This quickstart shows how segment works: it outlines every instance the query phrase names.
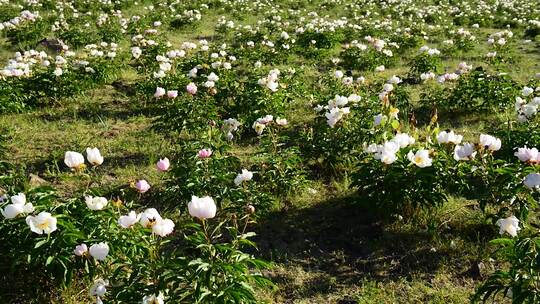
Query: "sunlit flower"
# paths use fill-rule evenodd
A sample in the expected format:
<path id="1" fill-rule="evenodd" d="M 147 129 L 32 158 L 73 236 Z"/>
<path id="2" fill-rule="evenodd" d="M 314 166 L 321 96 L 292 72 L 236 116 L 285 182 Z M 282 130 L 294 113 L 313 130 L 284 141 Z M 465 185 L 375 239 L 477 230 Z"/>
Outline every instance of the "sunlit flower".
<path id="1" fill-rule="evenodd" d="M 540 154 L 537 148 L 527 148 L 527 146 L 526 146 L 522 148 L 518 148 L 518 151 L 514 153 L 515 156 L 519 158 L 520 161 L 525 162 L 540 162 Z"/>
<path id="2" fill-rule="evenodd" d="M 197 87 L 195 83 L 192 82 L 190 83 L 186 86 L 186 90 L 189 94 L 194 95 L 197 93 Z"/>
<path id="3" fill-rule="evenodd" d="M 74 254 L 77 256 L 82 256 L 88 253 L 88 248 L 86 244 L 82 243 L 82 244 L 76 246 L 74 250 Z"/>
<path id="4" fill-rule="evenodd" d="M 152 227 L 152 232 L 157 235 L 164 237 L 168 235 L 173 232 L 175 225 L 170 219 L 161 219 L 156 222 Z"/>
<path id="5" fill-rule="evenodd" d="M 390 141 L 394 142 L 399 145 L 400 148 L 404 148 L 415 143 L 415 139 L 411 136 L 406 133 L 399 133 L 394 136 L 394 138 Z"/>
<path id="6" fill-rule="evenodd" d="M 501 140 L 497 138 L 490 135 L 482 134 L 480 136 L 480 145 L 486 149 L 487 149 L 491 151 L 496 151 L 500 149 L 501 145 Z"/>
<path id="7" fill-rule="evenodd" d="M 103 163 L 104 159 L 100 152 L 98 148 L 87 148 L 86 150 L 88 162 L 95 166 L 101 165 Z"/>
<path id="8" fill-rule="evenodd" d="M 158 296 L 154 295 L 144 296 L 143 299 L 142 304 L 164 304 L 164 297 L 162 292 L 160 292 Z"/>
<path id="9" fill-rule="evenodd" d="M 203 149 L 199 150 L 199 151 L 197 156 L 202 159 L 204 159 L 210 157 L 212 154 L 213 153 L 211 149 Z"/>
<path id="10" fill-rule="evenodd" d="M 455 134 L 454 131 L 442 131 L 438 133 L 437 138 L 438 143 L 443 144 L 451 143 L 456 144 L 460 144 L 462 140 L 463 136 Z"/>
<path id="11" fill-rule="evenodd" d="M 235 177 L 234 182 L 237 185 L 239 185 L 245 181 L 249 181 L 252 179 L 253 175 L 253 173 L 245 169 L 242 169 L 242 172 Z"/>
<path id="12" fill-rule="evenodd" d="M 170 162 L 168 158 L 165 157 L 165 158 L 159 160 L 156 165 L 158 171 L 163 172 L 168 170 L 170 166 Z"/>
<path id="13" fill-rule="evenodd" d="M 410 161 L 416 165 L 421 168 L 428 167 L 432 165 L 432 160 L 429 156 L 429 151 L 424 149 L 421 149 L 414 153 L 410 150 L 407 156 Z"/>
<path id="14" fill-rule="evenodd" d="M 109 253 L 109 247 L 107 243 L 101 242 L 102 243 L 94 244 L 89 248 L 89 252 L 91 256 L 95 259 L 100 261 L 104 261 Z"/>
<path id="15" fill-rule="evenodd" d="M 83 167 L 84 163 L 84 159 L 83 155 L 77 152 L 70 151 L 66 151 L 64 159 L 64 162 L 69 168 L 74 169 L 79 169 Z"/>
<path id="16" fill-rule="evenodd" d="M 215 217 L 217 209 L 216 205 L 214 201 L 211 197 L 207 196 L 200 198 L 196 196 L 192 196 L 191 202 L 188 205 L 188 209 L 191 216 L 201 219 L 207 219 Z"/>
<path id="17" fill-rule="evenodd" d="M 126 215 L 120 216 L 120 218 L 118 220 L 119 225 L 124 228 L 130 228 L 134 226 L 140 220 L 141 216 L 141 214 L 137 214 L 135 211 L 131 211 Z"/>
<path id="18" fill-rule="evenodd" d="M 510 236 L 515 237 L 517 236 L 517 232 L 522 229 L 519 226 L 519 219 L 518 219 L 513 215 L 509 217 L 504 219 L 499 219 L 496 223 L 499 227 L 500 228 L 499 232 L 502 236 L 505 232 L 509 234 Z"/>
<path id="19" fill-rule="evenodd" d="M 26 222 L 29 226 L 32 232 L 39 234 L 43 234 L 44 233 L 49 234 L 57 230 L 57 219 L 47 212 L 42 212 L 35 216 L 26 216 Z"/>
<path id="20" fill-rule="evenodd" d="M 178 91 L 176 90 L 171 90 L 167 91 L 167 97 L 173 99 L 177 97 L 178 95 Z"/>
<path id="21" fill-rule="evenodd" d="M 107 206 L 108 202 L 108 200 L 104 197 L 99 197 L 85 196 L 85 201 L 88 208 L 92 210 L 101 210 Z"/>
<path id="22" fill-rule="evenodd" d="M 155 93 L 154 92 L 154 97 L 158 98 L 162 97 L 166 94 L 166 90 L 165 89 L 161 87 L 157 87 Z"/>
<path id="23" fill-rule="evenodd" d="M 456 145 L 454 149 L 454 159 L 458 161 L 461 160 L 470 160 L 474 158 L 476 154 L 475 150 L 474 149 L 474 145 L 470 143 L 465 143 L 462 145 Z"/>
<path id="24" fill-rule="evenodd" d="M 138 180 L 135 184 L 135 189 L 136 189 L 140 192 L 138 193 L 143 193 L 147 192 L 150 188 L 150 185 L 146 180 L 142 179 L 143 180 Z"/>
<path id="25" fill-rule="evenodd" d="M 150 228 L 158 222 L 162 220 L 162 218 L 158 212 L 155 208 L 148 208 L 141 214 L 140 215 L 140 219 L 139 221 L 142 226 L 146 228 Z"/>

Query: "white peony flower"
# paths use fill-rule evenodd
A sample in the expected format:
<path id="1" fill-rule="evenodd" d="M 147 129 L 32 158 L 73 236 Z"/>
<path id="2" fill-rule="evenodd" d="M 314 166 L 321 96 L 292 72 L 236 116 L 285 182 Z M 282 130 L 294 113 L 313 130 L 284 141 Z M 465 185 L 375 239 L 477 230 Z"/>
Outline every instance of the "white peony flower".
<path id="1" fill-rule="evenodd" d="M 424 149 L 421 149 L 414 153 L 410 150 L 407 156 L 410 161 L 416 165 L 421 168 L 428 167 L 432 165 L 432 160 L 429 156 L 429 151 Z"/>
<path id="2" fill-rule="evenodd" d="M 109 252 L 109 247 L 107 243 L 101 242 L 102 243 L 94 244 L 89 248 L 89 252 L 91 256 L 95 259 L 100 261 L 104 261 L 106 258 Z"/>
<path id="3" fill-rule="evenodd" d="M 90 296 L 103 297 L 107 291 L 106 288 L 109 284 L 108 281 L 101 279 L 97 279 L 91 287 L 89 291 Z"/>
<path id="4" fill-rule="evenodd" d="M 98 148 L 87 148 L 86 150 L 88 162 L 95 166 L 101 165 L 103 163 L 104 159 L 100 152 Z"/>
<path id="5" fill-rule="evenodd" d="M 456 144 L 460 144 L 462 140 L 463 136 L 459 135 L 457 135 L 452 131 L 443 131 L 438 133 L 437 138 L 438 143 L 442 144 L 451 143 Z"/>
<path id="6" fill-rule="evenodd" d="M 81 256 L 85 255 L 88 251 L 88 248 L 86 244 L 82 243 L 82 244 L 76 246 L 74 250 L 74 254 L 77 256 Z"/>
<path id="7" fill-rule="evenodd" d="M 200 198 L 196 196 L 192 196 L 192 200 L 188 205 L 188 209 L 191 216 L 201 219 L 207 219 L 215 217 L 217 209 L 216 205 L 214 201 L 211 197 L 207 196 Z"/>
<path id="8" fill-rule="evenodd" d="M 84 164 L 84 159 L 83 155 L 77 152 L 70 151 L 67 151 L 64 158 L 64 162 L 69 168 L 74 169 L 80 169 Z"/>
<path id="9" fill-rule="evenodd" d="M 134 226 L 140 220 L 141 216 L 141 214 L 137 214 L 135 211 L 131 211 L 126 215 L 120 216 L 119 220 L 118 221 L 119 225 L 124 228 L 130 228 Z"/>
<path id="10" fill-rule="evenodd" d="M 461 160 L 470 160 L 474 158 L 476 154 L 475 150 L 474 149 L 474 145 L 470 143 L 465 143 L 462 145 L 456 145 L 454 149 L 454 159 L 458 161 Z"/>
<path id="11" fill-rule="evenodd" d="M 527 146 L 526 146 L 522 148 L 518 148 L 518 151 L 514 153 L 515 156 L 519 158 L 520 161 L 525 162 L 540 162 L 540 156 L 539 152 L 537 148 L 527 148 Z"/>
<path id="12" fill-rule="evenodd" d="M 152 232 L 157 235 L 164 237 L 168 235 L 173 232 L 175 225 L 170 219 L 161 219 L 163 220 L 158 220 L 152 227 Z"/>
<path id="13" fill-rule="evenodd" d="M 57 219 L 47 212 L 42 212 L 35 216 L 27 216 L 26 221 L 30 228 L 32 232 L 39 234 L 43 234 L 44 233 L 49 234 L 57 230 Z"/>
<path id="14" fill-rule="evenodd" d="M 400 148 L 404 148 L 415 143 L 415 139 L 407 134 L 408 133 L 399 133 L 395 135 L 395 137 L 390 141 L 394 142 L 399 145 Z"/>
<path id="15" fill-rule="evenodd" d="M 512 237 L 516 237 L 517 236 L 517 232 L 522 229 L 519 226 L 519 219 L 518 219 L 513 215 L 509 217 L 504 219 L 499 219 L 496 223 L 499 227 L 500 228 L 499 232 L 502 236 L 505 232 L 512 236 Z"/>
<path id="16" fill-rule="evenodd" d="M 500 149 L 501 147 L 501 140 L 497 138 L 490 135 L 482 134 L 480 136 L 480 145 L 486 149 L 490 150 L 491 151 L 496 151 Z"/>
<path id="17" fill-rule="evenodd" d="M 252 179 L 253 175 L 253 173 L 245 169 L 242 169 L 242 172 L 235 177 L 234 182 L 237 185 L 239 185 L 243 183 L 245 181 L 249 181 Z"/>
<path id="18" fill-rule="evenodd" d="M 161 216 L 155 208 L 147 208 L 141 215 L 140 213 L 140 218 L 139 222 L 143 227 L 148 228 L 152 227 L 155 223 L 162 220 Z"/>
<path id="19" fill-rule="evenodd" d="M 99 197 L 85 196 L 85 201 L 88 208 L 92 210 L 102 210 L 103 208 L 107 206 L 108 202 L 106 198 L 104 197 Z"/>

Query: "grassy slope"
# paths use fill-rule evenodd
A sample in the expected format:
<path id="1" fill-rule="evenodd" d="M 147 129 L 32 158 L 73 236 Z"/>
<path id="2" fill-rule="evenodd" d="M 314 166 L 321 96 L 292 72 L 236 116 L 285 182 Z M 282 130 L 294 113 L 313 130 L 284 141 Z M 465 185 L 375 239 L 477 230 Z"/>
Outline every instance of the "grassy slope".
<path id="1" fill-rule="evenodd" d="M 484 224 L 480 213 L 464 201 L 453 201 L 435 215 L 426 216 L 411 223 L 388 224 L 379 219 L 369 217 L 363 208 L 352 207 L 347 204 L 356 199 L 344 180 L 326 184 L 314 183 L 311 191 L 292 198 L 293 204 L 278 208 L 255 229 L 259 232 L 260 255 L 275 262 L 276 267 L 268 273 L 277 284 L 278 290 L 261 292 L 262 300 L 271 303 L 466 303 L 480 276 L 477 269 L 478 261 L 487 254 L 486 241 L 492 237 L 493 230 Z M 4 115 L 0 116 L 0 124 L 12 137 L 9 146 L 10 160 L 27 167 L 27 172 L 37 174 L 60 189 L 63 195 L 69 196 L 72 190 L 81 185 L 59 169 L 63 153 L 67 150 L 81 151 L 88 146 L 98 146 L 106 158 L 102 178 L 103 184 L 124 185 L 139 177 L 147 178 L 152 185 L 159 186 L 159 180 L 150 169 L 160 156 L 166 156 L 172 147 L 166 134 L 158 134 L 150 129 L 151 119 L 138 111 L 137 101 L 109 86 L 105 86 L 84 97 L 69 101 L 65 105 L 39 110 L 32 113 Z M 533 44 L 524 46 L 519 59 L 519 67 L 510 71 L 513 77 L 522 81 L 539 71 L 540 55 Z M 197 29 L 171 32 L 168 36 L 173 44 L 202 37 L 211 39 L 217 15 L 206 15 Z M 63 291 L 57 302 L 62 303 L 81 303 L 81 295 L 78 288 Z M 467 128 L 462 120 L 445 122 L 466 132 L 479 117 L 466 118 Z M 460 60 L 454 59 L 444 63 L 452 70 Z M 4 60 L 11 53 L 5 48 L 1 49 L 0 56 Z M 428 229 L 432 223 L 443 223 L 436 231 Z M 388 76 L 405 69 L 401 67 L 384 73 Z M 126 72 L 125 81 L 133 81 L 132 75 Z M 485 50 L 475 50 L 470 53 L 484 54 Z M 481 58 L 473 58 L 471 63 L 476 64 Z M 483 126 L 480 122 L 472 128 Z M 246 159 L 250 154 L 241 154 Z M 141 172 L 151 175 L 140 176 Z"/>

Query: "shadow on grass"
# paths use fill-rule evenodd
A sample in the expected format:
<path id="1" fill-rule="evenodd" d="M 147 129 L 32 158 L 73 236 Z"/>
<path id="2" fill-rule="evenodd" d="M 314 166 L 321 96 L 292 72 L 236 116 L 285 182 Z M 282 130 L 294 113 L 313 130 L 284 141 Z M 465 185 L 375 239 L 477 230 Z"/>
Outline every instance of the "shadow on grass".
<path id="1" fill-rule="evenodd" d="M 374 214 L 373 208 L 369 209 L 369 204 L 358 204 L 355 197 L 346 197 L 321 203 L 311 207 L 276 212 L 261 220 L 257 228 L 259 252 L 265 259 L 282 264 L 291 269 L 299 268 L 309 274 L 298 283 L 301 273 L 271 273 L 272 278 L 281 288 L 281 292 L 286 299 L 309 297 L 329 291 L 335 286 L 355 286 L 366 280 L 373 280 L 382 282 L 419 279 L 429 282 L 444 265 L 445 269 L 450 265 L 452 273 L 457 278 L 466 273 L 471 264 L 470 251 L 447 247 L 434 249 L 435 243 L 433 235 L 420 231 L 416 232 L 388 229 L 387 220 Z M 460 229 L 456 234 L 469 233 Z"/>

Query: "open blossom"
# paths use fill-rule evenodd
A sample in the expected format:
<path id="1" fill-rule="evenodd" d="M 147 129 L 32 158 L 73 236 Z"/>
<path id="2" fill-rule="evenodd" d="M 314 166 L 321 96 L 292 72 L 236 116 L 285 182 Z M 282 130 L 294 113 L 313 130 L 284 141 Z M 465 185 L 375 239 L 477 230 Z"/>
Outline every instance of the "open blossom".
<path id="1" fill-rule="evenodd" d="M 414 153 L 410 151 L 407 156 L 410 161 L 416 165 L 421 168 L 428 167 L 432 165 L 432 160 L 429 156 L 429 151 L 424 149 L 421 149 Z"/>
<path id="2" fill-rule="evenodd" d="M 161 219 L 156 222 L 152 227 L 152 232 L 157 235 L 163 237 L 167 236 L 168 235 L 173 232 L 175 225 L 170 219 Z"/>
<path id="3" fill-rule="evenodd" d="M 74 254 L 77 256 L 82 256 L 88 253 L 88 248 L 86 244 L 82 243 L 82 244 L 76 246 L 74 250 Z"/>
<path id="4" fill-rule="evenodd" d="M 97 260 L 101 261 L 105 260 L 109 252 L 109 247 L 107 243 L 101 242 L 102 243 L 94 244 L 89 248 L 89 252 L 92 257 Z"/>
<path id="5" fill-rule="evenodd" d="M 87 158 L 88 162 L 95 166 L 101 165 L 103 163 L 104 159 L 100 152 L 98 148 L 87 148 L 86 150 Z"/>
<path id="6" fill-rule="evenodd" d="M 157 163 L 156 166 L 158 171 L 163 172 L 168 170 L 170 166 L 170 162 L 168 158 L 165 157 L 164 159 L 160 159 Z"/>
<path id="7" fill-rule="evenodd" d="M 27 216 L 26 221 L 30 228 L 32 232 L 39 234 L 43 234 L 44 233 L 49 234 L 57 230 L 57 219 L 47 212 L 42 212 L 35 216 Z"/>
<path id="8" fill-rule="evenodd" d="M 196 196 L 192 196 L 192 198 L 188 206 L 188 210 L 191 216 L 201 219 L 207 219 L 215 217 L 217 209 L 216 205 L 214 201 L 211 197 L 207 196 L 200 198 Z"/>
<path id="9" fill-rule="evenodd" d="M 162 218 L 158 212 L 155 208 L 148 208 L 141 214 L 140 215 L 140 219 L 139 221 L 142 226 L 146 228 L 150 228 L 157 222 L 162 220 Z"/>
<path id="10" fill-rule="evenodd" d="M 476 154 L 475 150 L 474 149 L 474 145 L 470 143 L 465 143 L 462 145 L 456 145 L 454 149 L 454 159 L 458 161 L 461 160 L 470 160 L 474 158 Z"/>
<path id="11" fill-rule="evenodd" d="M 4 209 L 0 209 L 1 214 L 7 219 L 11 219 L 16 217 L 21 214 L 26 213 L 30 213 L 34 211 L 33 203 L 26 203 L 26 197 L 24 193 L 20 193 L 11 197 L 11 204 L 7 205 Z"/>
<path id="12" fill-rule="evenodd" d="M 517 232 L 522 229 L 519 226 L 519 219 L 518 219 L 513 215 L 509 217 L 504 219 L 499 219 L 496 223 L 499 227 L 499 232 L 502 236 L 505 232 L 512 236 L 512 237 L 516 237 L 517 236 Z"/>
<path id="13" fill-rule="evenodd" d="M 69 168 L 74 169 L 80 169 L 84 164 L 84 159 L 83 155 L 77 152 L 70 151 L 67 151 L 64 158 L 64 162 Z"/>
<path id="14" fill-rule="evenodd" d="M 257 135 L 261 135 L 265 128 L 266 128 L 266 124 L 261 123 L 257 121 L 255 121 L 252 127 L 254 127 L 253 128 L 257 134 Z"/>
<path id="15" fill-rule="evenodd" d="M 456 144 L 460 144 L 463 138 L 463 136 L 455 134 L 454 131 L 442 131 L 438 133 L 437 138 L 438 143 L 443 144 L 451 143 Z"/>
<path id="16" fill-rule="evenodd" d="M 197 87 L 195 83 L 192 82 L 190 83 L 186 86 L 186 90 L 189 94 L 194 95 L 197 93 Z"/>
<path id="17" fill-rule="evenodd" d="M 135 211 L 131 211 L 126 215 L 120 216 L 120 218 L 118 220 L 119 225 L 123 228 L 130 228 L 134 226 L 140 220 L 141 216 L 141 214 L 137 214 Z"/>
<path id="18" fill-rule="evenodd" d="M 525 186 L 526 186 L 531 189 L 540 189 L 540 174 L 538 173 L 530 173 L 525 177 L 524 182 Z"/>
<path id="19" fill-rule="evenodd" d="M 158 98 L 162 97 L 166 94 L 166 90 L 165 89 L 161 87 L 157 87 L 155 93 L 154 92 L 154 97 Z"/>
<path id="20" fill-rule="evenodd" d="M 88 208 L 92 210 L 101 210 L 107 206 L 108 202 L 106 198 L 104 197 L 99 197 L 85 196 L 85 201 Z"/>
<path id="21" fill-rule="evenodd" d="M 235 177 L 234 182 L 237 185 L 239 185 L 245 181 L 249 181 L 252 179 L 253 175 L 253 173 L 245 169 L 242 169 L 242 172 Z"/>
<path id="22" fill-rule="evenodd" d="M 491 151 L 496 151 L 500 149 L 501 147 L 501 140 L 493 136 L 484 134 L 480 134 L 480 145 L 486 149 L 490 150 Z"/>
<path id="23" fill-rule="evenodd" d="M 210 157 L 212 154 L 213 153 L 211 149 L 203 149 L 199 150 L 199 151 L 197 156 L 202 159 L 204 159 Z"/>
<path id="24" fill-rule="evenodd" d="M 147 192 L 150 188 L 150 187 L 149 183 L 145 180 L 144 179 L 142 180 L 138 180 L 135 184 L 135 189 L 136 189 L 140 192 L 138 193 L 143 193 Z"/>
<path id="25" fill-rule="evenodd" d="M 518 148 L 518 151 L 514 153 L 515 156 L 519 158 L 520 161 L 525 162 L 540 162 L 540 154 L 537 148 L 527 148 L 527 146 L 526 146 L 522 148 Z"/>
<path id="26" fill-rule="evenodd" d="M 143 297 L 143 299 L 142 304 L 164 304 L 164 297 L 162 292 L 160 292 L 159 295 L 148 295 Z"/>
<path id="27" fill-rule="evenodd" d="M 167 97 L 173 99 L 177 97 L 178 95 L 178 91 L 176 90 L 171 90 L 167 91 Z"/>

